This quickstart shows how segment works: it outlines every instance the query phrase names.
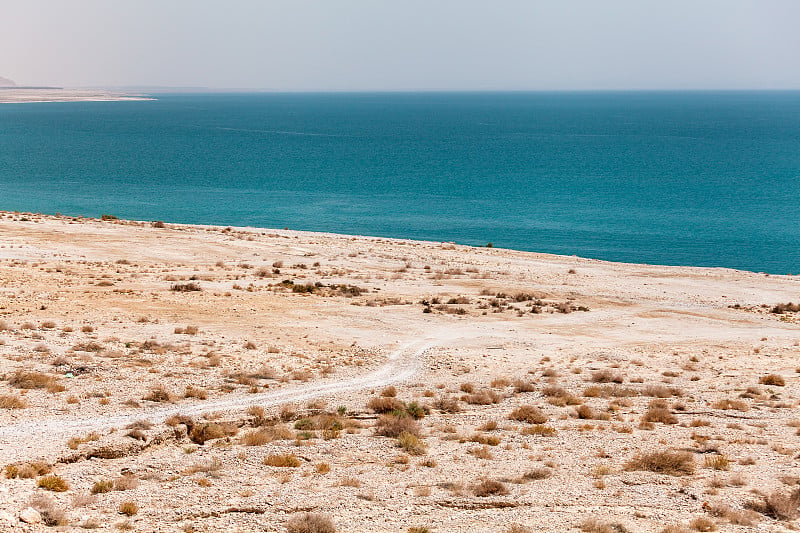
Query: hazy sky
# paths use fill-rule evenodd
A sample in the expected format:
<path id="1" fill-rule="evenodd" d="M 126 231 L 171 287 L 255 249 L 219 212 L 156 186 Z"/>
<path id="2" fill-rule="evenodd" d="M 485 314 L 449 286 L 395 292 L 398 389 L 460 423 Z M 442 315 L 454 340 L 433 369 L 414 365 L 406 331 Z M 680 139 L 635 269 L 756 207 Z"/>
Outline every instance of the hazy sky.
<path id="1" fill-rule="evenodd" d="M 78 86 L 191 86 L 288 90 L 526 89 L 542 90 L 565 89 L 800 88 L 800 0 L 300 0 L 2 0 L 0 11 L 0 74 L 23 84 Z"/>

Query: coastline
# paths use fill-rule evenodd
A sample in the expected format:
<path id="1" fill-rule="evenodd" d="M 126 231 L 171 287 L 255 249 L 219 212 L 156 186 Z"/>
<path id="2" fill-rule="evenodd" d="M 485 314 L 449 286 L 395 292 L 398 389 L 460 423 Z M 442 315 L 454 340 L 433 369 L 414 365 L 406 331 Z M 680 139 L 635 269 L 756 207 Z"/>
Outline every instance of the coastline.
<path id="1" fill-rule="evenodd" d="M 84 89 L 67 89 L 5 88 L 0 91 L 0 104 L 23 103 L 83 102 L 137 101 L 155 100 L 156 99 L 145 95 L 100 90 Z"/>
<path id="2" fill-rule="evenodd" d="M 576 254 L 569 255 L 512 248 L 482 246 L 458 243 L 453 241 L 443 241 L 361 234 L 351 234 L 321 231 L 284 229 L 266 227 L 168 222 L 159 221 L 167 226 L 174 228 L 190 228 L 201 231 L 219 231 L 229 228 L 234 231 L 257 234 L 267 232 L 277 235 L 303 236 L 309 238 L 317 236 L 331 239 L 354 240 L 379 243 L 384 242 L 405 245 L 422 245 L 454 247 L 465 250 L 477 250 L 500 251 L 512 254 L 523 254 L 535 258 L 567 263 L 574 261 L 602 264 L 613 266 L 673 269 L 685 269 L 701 271 L 721 271 L 766 277 L 781 278 L 800 281 L 800 273 L 779 274 L 721 266 L 675 265 L 655 263 L 644 263 L 617 261 L 580 256 Z M 38 219 L 68 220 L 79 222 L 113 223 L 124 225 L 137 225 L 141 227 L 149 227 L 156 221 L 119 218 L 115 217 L 107 220 L 98 217 L 17 211 L 0 210 L 0 217 L 8 216 L 23 217 Z"/>

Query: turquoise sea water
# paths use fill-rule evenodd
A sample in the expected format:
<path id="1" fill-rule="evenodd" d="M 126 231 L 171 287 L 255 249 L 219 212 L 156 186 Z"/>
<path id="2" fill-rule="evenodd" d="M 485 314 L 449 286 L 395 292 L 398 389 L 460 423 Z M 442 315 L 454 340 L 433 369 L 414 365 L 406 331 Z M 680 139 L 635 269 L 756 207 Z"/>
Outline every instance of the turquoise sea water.
<path id="1" fill-rule="evenodd" d="M 226 225 L 246 225 L 448 241 L 583 256 L 617 261 L 728 267 L 775 273 L 800 273 L 800 92 L 642 93 L 232 94 L 156 95 L 157 101 L 93 103 L 8 104 L 0 106 L 0 209 L 92 216 L 108 213 L 126 218 Z"/>

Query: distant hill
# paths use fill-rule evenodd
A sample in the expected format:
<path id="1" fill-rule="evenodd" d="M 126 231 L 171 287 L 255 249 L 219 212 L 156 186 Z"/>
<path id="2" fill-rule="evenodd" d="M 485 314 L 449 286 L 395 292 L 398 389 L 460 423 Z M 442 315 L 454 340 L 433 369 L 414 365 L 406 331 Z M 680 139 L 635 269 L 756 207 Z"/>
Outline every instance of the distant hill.
<path id="1" fill-rule="evenodd" d="M 11 80 L 6 78 L 0 77 L 0 87 L 13 87 L 17 86 L 15 82 Z"/>

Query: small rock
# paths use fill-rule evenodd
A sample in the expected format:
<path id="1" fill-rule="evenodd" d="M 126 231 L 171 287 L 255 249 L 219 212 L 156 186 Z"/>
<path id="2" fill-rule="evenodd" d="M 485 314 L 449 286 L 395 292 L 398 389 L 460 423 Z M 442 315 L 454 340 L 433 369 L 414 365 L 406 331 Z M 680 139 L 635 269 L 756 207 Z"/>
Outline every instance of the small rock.
<path id="1" fill-rule="evenodd" d="M 37 511 L 31 507 L 29 507 L 20 512 L 19 517 L 21 521 L 31 524 L 41 523 L 42 519 L 41 514 Z"/>

